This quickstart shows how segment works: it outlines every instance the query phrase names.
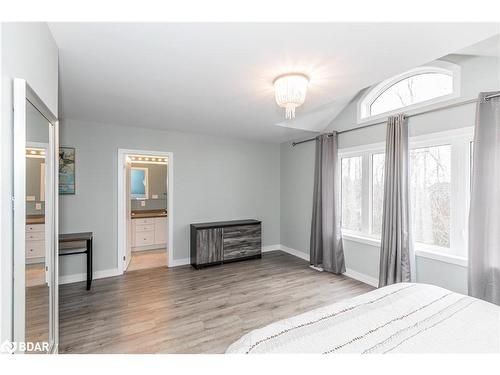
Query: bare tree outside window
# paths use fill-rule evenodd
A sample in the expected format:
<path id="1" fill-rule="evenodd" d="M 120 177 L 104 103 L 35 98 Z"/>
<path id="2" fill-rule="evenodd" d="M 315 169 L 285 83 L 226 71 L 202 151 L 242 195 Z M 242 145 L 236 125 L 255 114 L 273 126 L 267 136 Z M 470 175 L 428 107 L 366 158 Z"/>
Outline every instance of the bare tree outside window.
<path id="1" fill-rule="evenodd" d="M 362 228 L 361 215 L 362 193 L 362 157 L 360 156 L 354 157 L 342 158 L 342 186 L 341 190 L 342 200 L 342 228 L 360 232 Z"/>
<path id="2" fill-rule="evenodd" d="M 450 211 L 451 189 L 451 145 L 443 145 L 413 149 L 410 153 L 410 164 L 411 174 L 410 178 L 411 212 L 411 217 L 413 229 L 413 241 L 421 243 L 450 248 Z"/>
<path id="3" fill-rule="evenodd" d="M 453 92 L 453 76 L 442 73 L 421 73 L 405 78 L 389 87 L 378 96 L 370 105 L 370 115 L 375 115 L 406 107 L 416 103 L 420 103 L 431 99 L 450 94 Z"/>

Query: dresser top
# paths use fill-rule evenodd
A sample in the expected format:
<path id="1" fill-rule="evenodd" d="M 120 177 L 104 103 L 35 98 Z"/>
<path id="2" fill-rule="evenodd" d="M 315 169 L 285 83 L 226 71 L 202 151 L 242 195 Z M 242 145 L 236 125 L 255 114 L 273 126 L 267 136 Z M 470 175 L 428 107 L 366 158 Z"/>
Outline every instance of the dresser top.
<path id="1" fill-rule="evenodd" d="M 191 228 L 198 229 L 204 229 L 222 227 L 234 226 L 247 225 L 254 225 L 261 224 L 261 221 L 252 219 L 247 219 L 249 220 L 237 220 L 229 221 L 211 222 L 201 223 L 191 224 Z"/>

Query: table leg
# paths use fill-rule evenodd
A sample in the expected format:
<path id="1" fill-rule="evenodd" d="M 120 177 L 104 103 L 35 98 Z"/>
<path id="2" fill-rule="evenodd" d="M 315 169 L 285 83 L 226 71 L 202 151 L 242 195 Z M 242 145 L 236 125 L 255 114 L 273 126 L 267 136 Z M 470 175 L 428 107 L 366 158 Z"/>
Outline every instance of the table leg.
<path id="1" fill-rule="evenodd" d="M 87 285 L 86 289 L 89 290 L 91 289 L 91 285 L 93 276 L 92 265 L 92 261 L 93 255 L 92 257 L 93 248 L 92 250 L 93 244 L 93 240 L 92 238 L 88 240 L 87 241 Z"/>

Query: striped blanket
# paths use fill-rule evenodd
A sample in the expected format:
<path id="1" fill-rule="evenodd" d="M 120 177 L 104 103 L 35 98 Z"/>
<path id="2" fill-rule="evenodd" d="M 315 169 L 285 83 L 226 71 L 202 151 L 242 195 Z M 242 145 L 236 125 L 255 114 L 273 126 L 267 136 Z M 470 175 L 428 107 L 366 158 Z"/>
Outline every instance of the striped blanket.
<path id="1" fill-rule="evenodd" d="M 393 352 L 418 353 L 500 352 L 500 308 L 495 305 L 441 288 L 424 284 L 400 283 L 375 290 L 360 296 L 315 310 L 251 331 L 229 347 L 226 353 L 325 353 L 389 353 Z"/>

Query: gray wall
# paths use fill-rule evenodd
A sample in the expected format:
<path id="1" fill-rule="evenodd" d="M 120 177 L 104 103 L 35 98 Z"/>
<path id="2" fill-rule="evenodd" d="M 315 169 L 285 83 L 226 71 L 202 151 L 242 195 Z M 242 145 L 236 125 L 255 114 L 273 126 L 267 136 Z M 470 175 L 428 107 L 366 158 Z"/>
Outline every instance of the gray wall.
<path id="1" fill-rule="evenodd" d="M 0 203 L 1 222 L 0 239 L 1 250 L 0 255 L 0 280 L 2 287 L 0 291 L 0 342 L 11 338 L 12 284 L 12 225 L 12 204 L 11 200 L 12 192 L 12 130 L 13 118 L 12 114 L 13 78 L 24 78 L 56 116 L 58 112 L 58 50 L 48 27 L 45 23 L 2 23 L 0 31 L 1 37 L 1 75 L 2 79 L 1 96 L 1 140 L 0 155 L 1 175 L 0 194 L 1 198 Z"/>
<path id="2" fill-rule="evenodd" d="M 143 200 L 132 200 L 131 207 L 133 211 L 161 209 L 167 209 L 167 181 L 166 183 L 167 175 L 167 165 L 161 164 L 133 163 L 131 167 L 148 168 L 148 193 L 149 199 Z M 153 195 L 158 195 L 158 199 L 152 199 Z M 145 206 L 141 206 L 141 202 L 145 202 Z"/>
<path id="3" fill-rule="evenodd" d="M 61 146 L 76 147 L 76 195 L 60 196 L 60 233 L 78 231 L 95 231 L 95 270 L 108 270 L 117 268 L 117 148 L 173 152 L 173 234 L 174 238 L 173 257 L 179 259 L 189 258 L 189 224 L 197 222 L 251 218 L 263 220 L 263 246 L 280 243 L 280 162 L 279 145 L 253 142 L 195 134 L 83 122 L 63 119 L 61 126 Z M 61 275 L 83 273 L 85 263 L 76 257 L 65 257 L 60 263 Z"/>
<path id="4" fill-rule="evenodd" d="M 280 149 L 282 170 L 281 175 L 281 244 L 308 254 L 309 247 L 314 161 L 314 143 L 303 144 L 291 149 L 288 143 L 283 143 Z M 460 100 L 475 98 L 480 91 L 491 91 L 500 89 L 499 62 L 497 58 L 450 55 L 446 60 L 459 64 L 462 70 L 461 96 Z M 473 126 L 475 115 L 475 105 L 468 105 L 451 109 L 434 112 L 409 119 L 410 135 L 414 136 L 434 132 Z M 417 281 L 439 285 L 463 293 L 467 293 L 467 267 L 447 263 L 427 258 L 417 257 Z M 344 240 L 346 267 L 356 272 L 378 279 L 379 247 L 353 241 Z M 346 133 L 339 136 L 339 147 L 343 148 L 348 147 L 385 141 L 385 124 L 357 131 Z M 364 92 L 360 92 L 329 126 L 328 130 L 339 130 L 355 127 L 357 120 L 357 101 Z"/>
<path id="5" fill-rule="evenodd" d="M 281 166 L 281 226 L 280 230 L 281 236 L 281 244 L 291 248 L 307 252 L 309 251 L 310 228 L 311 224 L 314 168 L 314 142 L 308 142 L 292 148 L 289 143 L 283 143 L 280 148 Z"/>

